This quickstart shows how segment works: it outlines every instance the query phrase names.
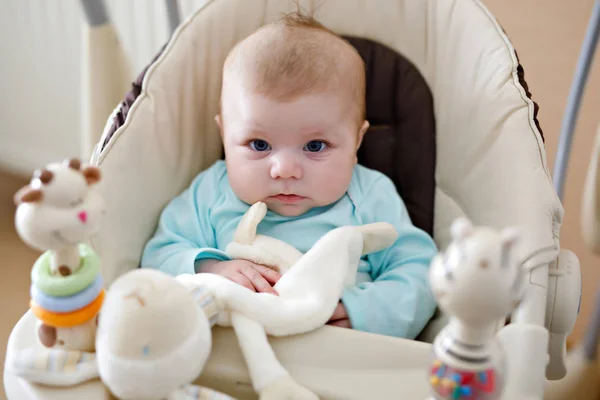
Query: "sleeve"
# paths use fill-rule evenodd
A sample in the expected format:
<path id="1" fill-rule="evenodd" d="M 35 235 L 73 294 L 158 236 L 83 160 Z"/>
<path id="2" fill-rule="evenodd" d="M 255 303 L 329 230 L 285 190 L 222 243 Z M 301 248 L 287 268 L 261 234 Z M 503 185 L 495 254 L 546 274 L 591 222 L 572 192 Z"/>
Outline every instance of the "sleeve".
<path id="1" fill-rule="evenodd" d="M 392 336 L 413 339 L 420 333 L 435 312 L 436 302 L 429 288 L 428 273 L 431 260 L 437 253 L 437 247 L 430 235 L 412 224 L 406 208 L 391 180 L 385 176 L 376 180 L 369 190 L 365 191 L 363 200 L 357 210 L 362 223 L 383 222 L 391 223 L 397 230 L 398 237 L 395 243 L 387 249 L 367 255 L 367 260 L 371 266 L 371 277 L 374 282 L 365 282 L 346 289 L 342 296 L 342 300 L 354 329 Z"/>
<path id="2" fill-rule="evenodd" d="M 151 239 L 146 243 L 142 256 L 141 267 L 157 269 L 174 276 L 182 274 L 195 274 L 195 264 L 197 260 L 209 258 L 221 260 L 230 260 L 225 252 L 218 250 L 214 230 L 210 221 L 210 206 L 216 202 L 219 191 L 218 179 L 212 168 L 199 174 L 185 191 L 170 201 L 161 213 L 156 231 Z"/>

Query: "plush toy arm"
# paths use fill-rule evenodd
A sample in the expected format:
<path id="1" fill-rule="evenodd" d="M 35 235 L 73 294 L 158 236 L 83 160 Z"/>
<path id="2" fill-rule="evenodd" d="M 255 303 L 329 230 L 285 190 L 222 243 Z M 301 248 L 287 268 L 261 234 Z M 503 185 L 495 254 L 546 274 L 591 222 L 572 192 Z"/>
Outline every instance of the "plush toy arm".
<path id="1" fill-rule="evenodd" d="M 396 238 L 396 232 L 390 224 L 384 223 L 358 227 L 341 227 L 328 232 L 286 273 L 282 276 L 274 288 L 280 296 L 264 293 L 256 293 L 223 277 L 212 274 L 198 274 L 177 278 L 193 285 L 204 285 L 210 288 L 216 298 L 226 309 L 238 312 L 260 323 L 269 334 L 278 336 L 301 333 L 316 329 L 327 322 L 339 301 L 345 284 L 354 279 L 359 260 L 367 242 L 366 250 L 375 250 L 383 248 Z"/>
<path id="2" fill-rule="evenodd" d="M 241 350 L 247 364 L 254 389 L 259 392 L 280 378 L 289 374 L 283 367 L 277 359 L 267 339 L 266 333 L 260 324 L 236 312 L 231 312 L 231 322 L 239 342 Z"/>
<path id="3" fill-rule="evenodd" d="M 275 400 L 286 399 L 309 400 L 319 399 L 318 397 L 292 380 L 288 373 L 277 359 L 275 354 L 267 339 L 267 335 L 260 324 L 238 313 L 233 312 L 231 316 L 231 321 L 240 345 L 241 350 L 247 364 L 254 389 L 260 394 L 260 400 Z"/>
<path id="4" fill-rule="evenodd" d="M 15 375 L 25 380 L 50 386 L 73 386 L 99 377 L 98 367 L 95 354 L 88 352 L 65 350 L 57 348 L 47 349 L 45 348 L 39 349 L 33 347 L 23 349 L 13 354 L 8 355 L 5 367 L 7 372 Z"/>
<path id="5" fill-rule="evenodd" d="M 284 299 L 280 296 L 276 296 L 268 293 L 257 293 L 226 278 L 217 274 L 205 273 L 199 274 L 183 274 L 176 277 L 176 280 L 183 284 L 190 290 L 200 287 L 204 287 L 208 288 L 214 297 L 219 309 L 224 310 L 236 311 L 244 314 L 250 317 L 264 325 L 269 325 L 271 321 L 283 321 L 284 324 L 297 319 L 291 311 L 300 311 L 296 305 L 297 301 Z M 305 300 L 310 303 L 310 296 Z"/>
<path id="6" fill-rule="evenodd" d="M 201 400 L 205 399 L 216 400 L 236 400 L 230 396 L 214 390 L 196 385 L 189 384 L 181 387 L 172 392 L 166 400 Z"/>

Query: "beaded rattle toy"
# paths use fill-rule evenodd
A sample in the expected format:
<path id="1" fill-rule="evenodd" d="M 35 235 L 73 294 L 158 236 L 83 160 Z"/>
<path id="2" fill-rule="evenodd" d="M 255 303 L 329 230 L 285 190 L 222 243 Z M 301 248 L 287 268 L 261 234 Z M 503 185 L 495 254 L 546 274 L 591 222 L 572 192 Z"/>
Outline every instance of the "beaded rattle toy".
<path id="1" fill-rule="evenodd" d="M 38 338 L 43 345 L 50 348 L 54 346 L 70 350 L 94 351 L 96 323 L 95 318 L 101 307 L 104 295 L 99 258 L 90 247 L 82 243 L 99 230 L 101 218 L 105 211 L 102 199 L 89 188 L 100 180 L 100 170 L 92 166 L 82 168 L 79 160 L 73 159 L 62 163 L 53 163 L 35 172 L 30 184 L 19 190 L 14 197 L 17 205 L 16 228 L 21 239 L 31 247 L 44 252 L 36 261 L 31 272 L 31 297 L 30 308 L 38 319 Z"/>
<path id="2" fill-rule="evenodd" d="M 44 347 L 34 346 L 20 349 L 7 356 L 6 371 L 30 382 L 62 387 L 69 387 L 94 379 L 100 379 L 112 393 L 122 398 L 182 400 L 212 399 L 217 400 L 234 400 L 229 396 L 211 389 L 188 383 L 199 375 L 211 351 L 211 328 L 216 321 L 216 303 L 204 288 L 189 289 L 166 274 L 146 269 L 136 269 L 120 277 L 105 294 L 99 257 L 85 241 L 98 231 L 105 208 L 104 203 L 93 187 L 100 179 L 100 170 L 91 166 L 83 168 L 78 160 L 73 159 L 62 163 L 52 163 L 34 174 L 30 183 L 15 194 L 17 231 L 22 240 L 30 246 L 44 252 L 34 263 L 32 274 L 30 311 L 37 317 L 37 338 Z M 130 356 L 142 343 L 140 352 Z M 148 325 L 157 329 L 147 330 Z"/>
<path id="3" fill-rule="evenodd" d="M 470 399 L 486 400 L 499 399 L 504 385 L 505 367 L 502 348 L 495 334 L 496 325 L 517 306 L 523 294 L 521 265 L 516 256 L 515 246 L 518 241 L 517 233 L 514 229 L 495 230 L 483 227 L 474 228 L 467 218 L 458 218 L 451 227 L 452 241 L 445 253 L 436 256 L 432 262 L 430 272 L 430 283 L 435 297 L 441 309 L 450 316 L 449 324 L 436 336 L 433 345 L 434 361 L 428 377 L 433 396 L 429 399 L 445 400 Z"/>
<path id="4" fill-rule="evenodd" d="M 105 213 L 104 201 L 93 191 L 93 185 L 99 182 L 101 177 L 100 170 L 92 166 L 83 167 L 77 158 L 60 163 L 52 163 L 35 172 L 29 184 L 18 191 L 14 197 L 17 208 L 15 222 L 18 235 L 30 247 L 44 252 L 35 262 L 31 272 L 30 309 L 37 319 L 36 328 L 38 341 L 49 350 L 43 351 L 33 348 L 22 351 L 12 366 L 24 378 L 49 384 L 63 385 L 72 384 L 74 379 L 85 379 L 81 376 L 62 376 L 50 364 L 61 364 L 65 370 L 77 362 L 81 370 L 83 364 L 87 363 L 89 377 L 97 374 L 94 357 L 98 314 L 102 306 L 104 297 L 104 284 L 100 271 L 100 260 L 96 253 L 84 242 L 99 230 L 102 217 Z"/>

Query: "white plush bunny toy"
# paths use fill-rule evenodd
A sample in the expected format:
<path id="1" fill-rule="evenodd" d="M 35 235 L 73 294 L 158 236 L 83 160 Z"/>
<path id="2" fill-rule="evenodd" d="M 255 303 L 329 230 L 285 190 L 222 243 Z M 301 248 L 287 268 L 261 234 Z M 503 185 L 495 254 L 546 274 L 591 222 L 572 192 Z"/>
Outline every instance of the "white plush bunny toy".
<path id="1" fill-rule="evenodd" d="M 301 253 L 290 245 L 270 237 L 256 234 L 256 229 L 266 214 L 267 206 L 260 201 L 251 207 L 240 222 L 233 241 L 226 249 L 229 255 L 234 258 L 244 259 L 272 267 L 283 274 L 274 287 L 279 296 L 266 293 L 256 293 L 219 275 L 211 274 L 179 275 L 176 279 L 191 288 L 205 287 L 211 292 L 219 305 L 218 326 L 233 326 L 252 379 L 254 389 L 262 400 L 273 400 L 288 399 L 309 400 L 318 399 L 314 394 L 294 381 L 276 358 L 267 340 L 267 335 L 280 336 L 300 334 L 314 330 L 325 325 L 336 307 L 346 285 L 353 285 L 361 256 L 387 248 L 397 239 L 397 233 L 393 226 L 387 223 L 376 223 L 359 226 L 345 226 L 331 230 L 318 240 L 306 254 Z"/>
<path id="2" fill-rule="evenodd" d="M 345 285 L 353 282 L 360 258 L 363 254 L 379 250 L 391 245 L 397 236 L 393 227 L 386 223 L 335 229 L 327 233 L 305 254 L 279 240 L 256 234 L 256 229 L 266 212 L 265 203 L 255 203 L 244 216 L 227 251 L 231 257 L 248 259 L 279 270 L 283 275 L 274 288 L 280 296 L 255 292 L 215 274 L 182 275 L 173 278 L 154 270 L 134 270 L 118 278 L 110 288 L 101 314 L 96 344 L 100 375 L 105 384 L 120 398 L 153 399 L 195 398 L 190 396 L 192 389 L 220 396 L 209 389 L 188 385 L 201 373 L 211 349 L 211 329 L 212 325 L 233 326 L 248 367 L 253 385 L 261 400 L 312 400 L 318 397 L 294 381 L 276 358 L 267 339 L 267 335 L 291 335 L 310 331 L 325 325 L 339 301 Z"/>

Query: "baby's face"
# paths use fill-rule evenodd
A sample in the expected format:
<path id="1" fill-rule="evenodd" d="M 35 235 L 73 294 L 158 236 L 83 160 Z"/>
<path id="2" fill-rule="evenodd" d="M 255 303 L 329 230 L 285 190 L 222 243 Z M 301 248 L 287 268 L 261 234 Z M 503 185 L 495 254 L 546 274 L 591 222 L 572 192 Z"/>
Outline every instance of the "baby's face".
<path id="1" fill-rule="evenodd" d="M 261 95 L 244 93 L 240 90 L 228 92 L 222 120 L 217 117 L 222 132 L 229 178 L 233 190 L 240 199 L 250 205 L 258 201 L 265 202 L 270 210 L 285 216 L 299 216 L 314 207 L 329 205 L 340 199 L 347 190 L 356 160 L 356 153 L 368 124 L 366 120 L 362 126 L 357 126 L 352 102 L 334 94 L 308 94 L 287 102 L 277 101 Z"/>

